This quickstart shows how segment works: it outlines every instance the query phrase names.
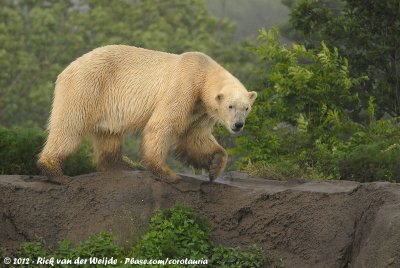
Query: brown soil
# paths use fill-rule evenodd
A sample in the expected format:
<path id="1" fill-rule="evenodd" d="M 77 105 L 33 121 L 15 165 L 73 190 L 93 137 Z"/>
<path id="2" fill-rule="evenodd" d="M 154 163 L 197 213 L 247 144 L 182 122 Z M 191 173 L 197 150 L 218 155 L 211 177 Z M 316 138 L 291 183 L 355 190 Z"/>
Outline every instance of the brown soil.
<path id="1" fill-rule="evenodd" d="M 172 185 L 157 180 L 147 172 L 121 172 L 117 173 L 96 173 L 74 177 L 68 185 L 62 186 L 45 182 L 42 177 L 11 175 L 0 176 L 0 245 L 12 251 L 23 241 L 33 241 L 37 235 L 52 245 L 66 237 L 74 243 L 87 239 L 92 234 L 107 230 L 116 235 L 122 244 L 133 244 L 145 230 L 155 208 L 166 208 L 178 203 L 191 207 L 208 217 L 215 229 L 215 242 L 230 246 L 246 246 L 255 242 L 264 248 L 266 254 L 276 259 L 283 258 L 286 267 L 306 268 L 351 267 L 400 267 L 400 184 L 386 183 L 361 183 L 343 181 L 321 182 L 289 182 L 271 181 L 255 178 L 236 172 L 226 174 L 215 183 L 207 183 L 203 178 L 185 177 L 180 183 Z"/>

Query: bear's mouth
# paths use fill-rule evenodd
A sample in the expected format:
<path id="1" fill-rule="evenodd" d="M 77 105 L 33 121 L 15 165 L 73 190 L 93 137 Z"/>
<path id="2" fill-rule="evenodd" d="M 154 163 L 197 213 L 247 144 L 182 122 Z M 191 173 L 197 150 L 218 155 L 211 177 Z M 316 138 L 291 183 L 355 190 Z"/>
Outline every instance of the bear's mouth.
<path id="1" fill-rule="evenodd" d="M 236 133 L 240 132 L 242 129 L 243 128 L 231 128 L 232 131 Z"/>

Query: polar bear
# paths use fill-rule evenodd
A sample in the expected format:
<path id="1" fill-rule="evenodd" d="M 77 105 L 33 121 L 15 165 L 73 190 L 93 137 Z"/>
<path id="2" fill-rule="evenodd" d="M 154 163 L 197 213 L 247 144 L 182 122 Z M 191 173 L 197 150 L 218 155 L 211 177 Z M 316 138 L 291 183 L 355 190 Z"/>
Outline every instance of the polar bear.
<path id="1" fill-rule="evenodd" d="M 141 148 L 142 160 L 153 173 L 170 182 L 176 182 L 180 177 L 166 165 L 166 158 L 169 153 L 175 153 L 178 157 L 194 167 L 208 169 L 210 181 L 219 176 L 227 164 L 227 154 L 224 148 L 219 145 L 212 133 L 213 126 L 218 122 L 224 126 L 232 133 L 238 132 L 244 127 L 245 121 L 257 96 L 257 92 L 248 92 L 239 80 L 205 54 L 198 52 L 188 52 L 179 55 L 122 45 L 110 45 L 95 49 L 72 62 L 57 78 L 52 109 L 48 127 L 48 137 L 37 164 L 42 173 L 55 182 L 64 183 L 68 182 L 68 177 L 63 175 L 62 168 L 63 162 L 79 145 L 83 137 L 88 136 L 92 138 L 94 147 L 97 170 L 123 169 L 132 168 L 122 159 L 121 150 L 124 132 L 142 132 Z"/>

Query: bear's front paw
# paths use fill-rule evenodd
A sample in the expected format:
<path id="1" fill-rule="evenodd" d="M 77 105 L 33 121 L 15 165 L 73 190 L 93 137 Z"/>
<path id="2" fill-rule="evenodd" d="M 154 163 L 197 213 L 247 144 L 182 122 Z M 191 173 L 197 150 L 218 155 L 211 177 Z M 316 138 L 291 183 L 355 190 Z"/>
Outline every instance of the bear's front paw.
<path id="1" fill-rule="evenodd" d="M 216 153 L 212 156 L 211 163 L 209 169 L 209 177 L 210 181 L 214 181 L 223 171 L 225 168 L 227 160 L 227 158 L 226 154 L 219 152 L 217 153 Z"/>

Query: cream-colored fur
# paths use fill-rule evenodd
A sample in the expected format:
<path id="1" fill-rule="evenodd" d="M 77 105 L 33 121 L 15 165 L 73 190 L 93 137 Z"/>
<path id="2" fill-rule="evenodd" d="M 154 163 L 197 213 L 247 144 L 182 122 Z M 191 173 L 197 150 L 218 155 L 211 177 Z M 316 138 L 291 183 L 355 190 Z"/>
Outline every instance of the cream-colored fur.
<path id="1" fill-rule="evenodd" d="M 238 80 L 209 57 L 201 53 L 191 52 L 178 55 L 121 45 L 113 45 L 98 48 L 82 56 L 70 64 L 57 78 L 53 106 L 48 128 L 49 132 L 47 141 L 38 161 L 38 166 L 46 176 L 61 182 L 64 178 L 62 171 L 62 163 L 78 146 L 85 135 L 93 138 L 98 169 L 103 170 L 129 167 L 121 158 L 121 150 L 123 135 L 127 132 L 142 132 L 142 143 L 141 150 L 143 159 L 149 169 L 160 176 L 174 181 L 179 177 L 164 163 L 168 153 L 173 152 L 188 163 L 200 168 L 209 169 L 210 179 L 214 179 L 224 170 L 227 160 L 227 153 L 217 142 L 211 133 L 214 125 L 217 121 L 224 125 L 230 132 L 237 131 L 235 123 L 244 121 L 256 97 L 256 92 L 248 92 Z"/>

